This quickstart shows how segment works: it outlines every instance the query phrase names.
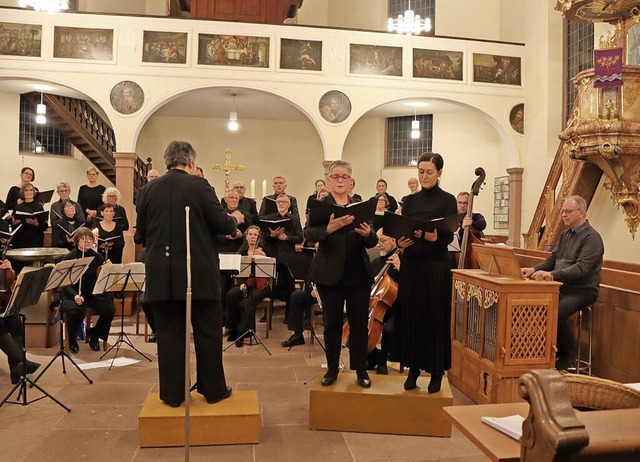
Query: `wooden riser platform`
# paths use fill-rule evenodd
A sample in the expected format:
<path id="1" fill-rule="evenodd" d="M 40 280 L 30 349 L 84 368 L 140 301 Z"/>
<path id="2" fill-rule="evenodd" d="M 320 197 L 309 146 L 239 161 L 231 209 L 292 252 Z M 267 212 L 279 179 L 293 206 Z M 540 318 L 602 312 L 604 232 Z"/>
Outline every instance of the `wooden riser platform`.
<path id="1" fill-rule="evenodd" d="M 260 443 L 260 415 L 257 391 L 234 391 L 233 395 L 229 398 L 213 405 L 208 404 L 202 395 L 195 392 L 191 393 L 190 422 L 190 446 L 241 444 Z M 138 419 L 139 425 L 139 447 L 161 447 L 184 446 L 184 405 L 177 408 L 172 408 L 163 403 L 156 392 L 148 395 Z"/>
<path id="2" fill-rule="evenodd" d="M 322 387 L 320 374 L 311 385 L 309 419 L 311 429 L 406 435 L 435 436 L 451 437 L 451 425 L 441 408 L 453 405 L 453 399 L 447 378 L 443 378 L 441 391 L 434 394 L 427 393 L 426 388 L 429 381 L 428 375 L 421 375 L 418 381 L 419 388 L 409 391 L 402 389 L 406 377 L 394 375 L 385 376 L 372 374 L 372 388 L 366 389 L 357 385 L 355 372 L 340 373 L 337 381 L 332 386 Z"/>

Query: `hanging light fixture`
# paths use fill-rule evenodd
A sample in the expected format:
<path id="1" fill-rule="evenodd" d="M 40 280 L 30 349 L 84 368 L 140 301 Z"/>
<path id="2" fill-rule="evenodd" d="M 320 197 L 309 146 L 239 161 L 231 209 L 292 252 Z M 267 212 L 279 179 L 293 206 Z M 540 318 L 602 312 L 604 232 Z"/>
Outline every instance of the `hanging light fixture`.
<path id="1" fill-rule="evenodd" d="M 422 18 L 411 10 L 411 1 L 408 0 L 408 8 L 404 13 L 397 16 L 397 18 L 388 18 L 388 31 L 406 35 L 417 34 L 424 32 L 429 32 L 431 29 L 431 22 L 430 18 Z"/>
<path id="2" fill-rule="evenodd" d="M 36 116 L 35 120 L 37 124 L 41 124 L 42 125 L 47 123 L 46 112 L 46 106 L 43 102 L 43 92 L 41 92 L 41 100 L 40 104 L 37 104 L 36 111 Z"/>
<path id="3" fill-rule="evenodd" d="M 45 152 L 45 150 L 44 146 L 41 142 L 40 140 L 36 139 L 32 146 L 32 152 L 37 153 L 41 153 Z"/>
<path id="4" fill-rule="evenodd" d="M 415 106 L 414 107 L 414 119 L 411 124 L 411 138 L 414 139 L 419 139 L 420 137 L 420 123 L 418 119 L 417 121 L 417 110 Z"/>
<path id="5" fill-rule="evenodd" d="M 237 119 L 237 113 L 235 110 L 235 101 L 236 93 L 232 94 L 233 100 L 233 109 L 230 113 L 229 119 L 228 126 L 229 131 L 233 131 L 234 132 L 238 130 L 239 126 Z"/>
<path id="6" fill-rule="evenodd" d="M 68 0 L 20 0 L 19 7 L 26 8 L 32 8 L 37 11 L 42 12 L 47 12 L 50 14 L 58 13 L 63 10 L 69 10 L 69 4 Z"/>

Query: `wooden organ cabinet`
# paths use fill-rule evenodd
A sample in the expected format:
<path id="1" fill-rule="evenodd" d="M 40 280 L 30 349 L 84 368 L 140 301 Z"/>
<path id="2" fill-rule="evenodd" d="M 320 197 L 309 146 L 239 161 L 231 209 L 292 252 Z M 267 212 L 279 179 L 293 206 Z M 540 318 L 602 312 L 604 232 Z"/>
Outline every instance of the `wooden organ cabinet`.
<path id="1" fill-rule="evenodd" d="M 479 404 L 521 402 L 518 392 L 518 379 L 524 373 L 532 369 L 554 368 L 555 363 L 558 299 L 560 283 L 524 280 L 521 274 L 513 249 L 504 246 L 482 245 L 473 244 L 482 270 L 453 270 L 451 335 L 452 339 L 452 366 L 448 373 L 448 380 Z"/>

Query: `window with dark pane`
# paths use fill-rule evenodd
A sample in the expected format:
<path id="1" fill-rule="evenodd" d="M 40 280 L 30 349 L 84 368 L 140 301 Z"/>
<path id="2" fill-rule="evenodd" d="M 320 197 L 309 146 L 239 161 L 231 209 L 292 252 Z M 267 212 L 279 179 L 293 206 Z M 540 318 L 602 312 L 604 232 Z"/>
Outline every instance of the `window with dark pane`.
<path id="1" fill-rule="evenodd" d="M 574 84 L 572 80 L 578 73 L 593 66 L 594 38 L 594 24 L 590 22 L 586 23 L 574 21 L 565 21 L 565 41 L 566 45 L 565 54 L 565 108 L 564 121 L 568 120 L 571 116 L 573 107 L 578 93 L 578 89 Z"/>
<path id="2" fill-rule="evenodd" d="M 415 14 L 420 16 L 422 18 L 430 18 L 431 22 L 431 31 L 427 33 L 423 33 L 422 35 L 434 35 L 435 27 L 435 4 L 436 0 L 411 0 L 411 8 Z M 400 14 L 404 15 L 404 13 L 409 7 L 409 0 L 389 0 L 388 4 L 389 6 L 389 17 L 395 18 Z"/>
<path id="3" fill-rule="evenodd" d="M 419 115 L 415 118 L 420 122 L 420 137 L 416 139 L 411 138 L 412 123 L 414 116 L 387 118 L 387 148 L 385 166 L 399 166 L 416 165 L 415 163 L 422 153 L 431 151 L 432 147 L 433 131 L 433 114 Z"/>
<path id="4" fill-rule="evenodd" d="M 71 143 L 54 127 L 48 124 L 38 124 L 35 122 L 36 112 L 36 107 L 25 97 L 21 95 L 20 100 L 19 141 L 19 150 L 43 153 L 63 155 L 71 155 Z"/>

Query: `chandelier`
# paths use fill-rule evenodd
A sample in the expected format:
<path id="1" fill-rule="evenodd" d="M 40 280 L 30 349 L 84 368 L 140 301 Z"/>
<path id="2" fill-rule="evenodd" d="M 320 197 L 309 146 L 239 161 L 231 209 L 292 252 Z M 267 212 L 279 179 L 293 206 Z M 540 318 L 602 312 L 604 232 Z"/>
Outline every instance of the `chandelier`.
<path id="1" fill-rule="evenodd" d="M 40 12 L 47 12 L 50 14 L 58 13 L 62 10 L 69 10 L 69 4 L 68 0 L 20 0 L 20 7 L 24 8 L 28 7 Z"/>
<path id="2" fill-rule="evenodd" d="M 431 29 L 431 22 L 430 18 L 422 18 L 411 10 L 410 0 L 408 3 L 408 8 L 404 13 L 404 15 L 400 14 L 397 18 L 388 18 L 388 31 L 406 35 L 417 34 L 424 32 L 429 32 Z"/>

